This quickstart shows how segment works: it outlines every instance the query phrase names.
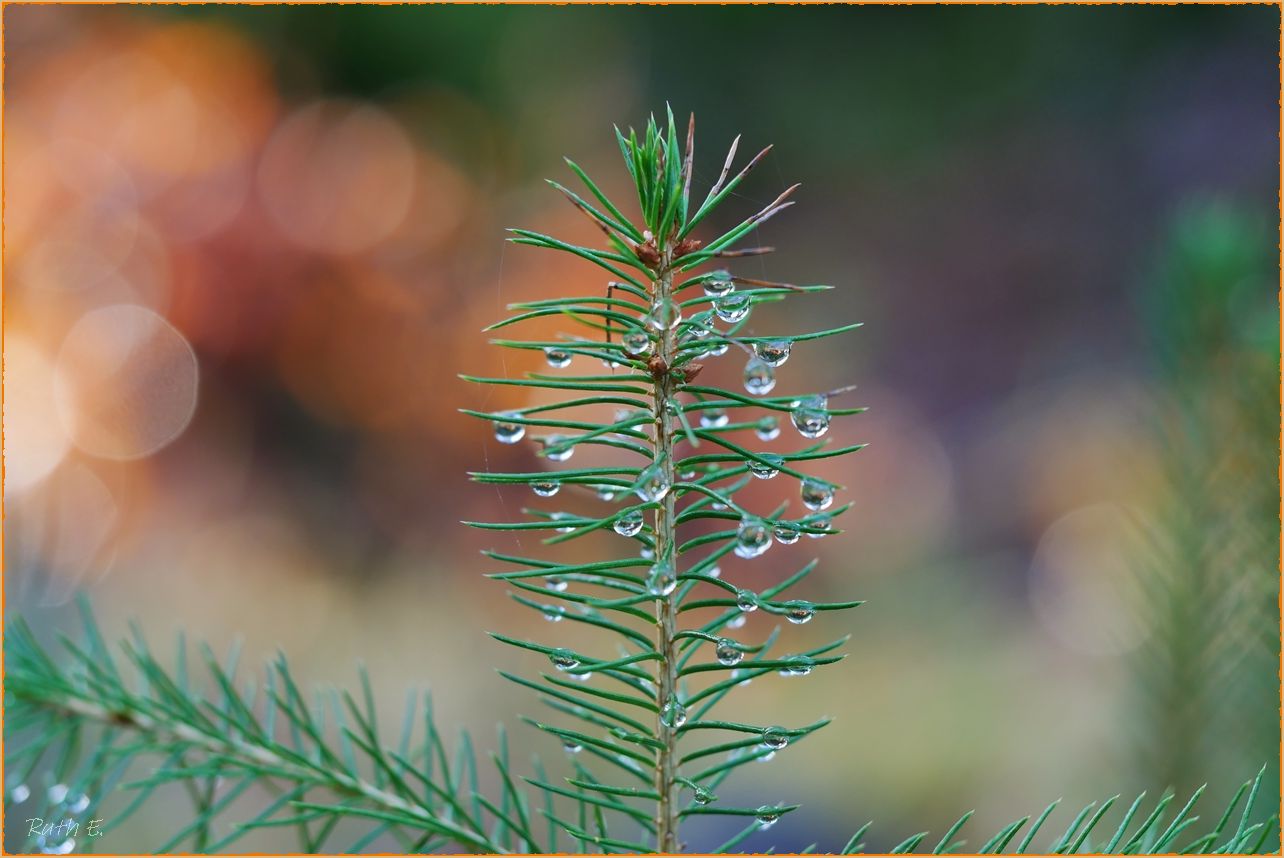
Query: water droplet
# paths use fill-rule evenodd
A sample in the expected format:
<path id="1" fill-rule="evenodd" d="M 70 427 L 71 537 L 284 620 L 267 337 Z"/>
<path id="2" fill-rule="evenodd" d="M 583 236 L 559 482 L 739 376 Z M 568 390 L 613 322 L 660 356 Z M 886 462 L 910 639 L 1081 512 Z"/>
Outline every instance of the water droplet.
<path id="1" fill-rule="evenodd" d="M 590 670 L 589 672 L 575 673 L 569 674 L 570 679 L 582 682 L 587 682 L 592 678 L 593 674 Z"/>
<path id="2" fill-rule="evenodd" d="M 553 434 L 547 437 L 544 441 L 546 453 L 546 457 L 551 461 L 558 462 L 562 462 L 571 458 L 574 452 L 574 446 L 569 446 L 559 449 L 548 449 L 555 448 L 569 440 L 565 435 Z"/>
<path id="3" fill-rule="evenodd" d="M 800 625 L 808 622 L 815 616 L 815 608 L 812 603 L 802 600 L 792 600 L 784 603 L 786 617 L 791 623 Z"/>
<path id="4" fill-rule="evenodd" d="M 715 579 L 720 578 L 721 574 L 720 566 L 716 565 L 707 570 L 705 573 L 708 577 L 715 578 Z"/>
<path id="5" fill-rule="evenodd" d="M 814 516 L 811 520 L 807 522 L 807 526 L 816 530 L 818 532 L 810 532 L 807 534 L 809 538 L 817 539 L 822 538 L 831 530 L 832 520 L 829 515 Z"/>
<path id="6" fill-rule="evenodd" d="M 755 433 L 758 438 L 763 441 L 771 441 L 778 437 L 780 433 L 780 428 L 778 418 L 769 414 L 760 419 L 755 426 Z"/>
<path id="7" fill-rule="evenodd" d="M 557 494 L 561 486 L 558 481 L 548 480 L 531 483 L 532 492 L 541 497 L 551 497 Z"/>
<path id="8" fill-rule="evenodd" d="M 43 854 L 60 855 L 70 854 L 74 849 L 76 841 L 74 837 L 69 837 L 59 843 L 50 844 L 46 843 L 42 845 L 40 850 Z"/>
<path id="9" fill-rule="evenodd" d="M 734 293 L 735 285 L 731 274 L 725 270 L 717 270 L 710 273 L 703 284 L 703 289 L 706 295 L 715 298 L 719 298 Z"/>
<path id="10" fill-rule="evenodd" d="M 736 542 L 734 550 L 737 555 L 746 559 L 760 556 L 771 547 L 772 539 L 770 528 L 760 519 L 745 517 L 741 521 L 737 531 Z"/>
<path id="11" fill-rule="evenodd" d="M 642 512 L 638 510 L 632 510 L 617 518 L 613 525 L 614 531 L 618 534 L 627 537 L 632 537 L 641 531 L 644 523 L 644 518 Z"/>
<path id="12" fill-rule="evenodd" d="M 504 444 L 516 444 L 525 436 L 526 430 L 525 425 L 511 421 L 519 416 L 517 412 L 508 411 L 499 415 L 500 419 L 494 422 L 496 440 Z"/>
<path id="13" fill-rule="evenodd" d="M 672 564 L 666 561 L 656 563 L 651 569 L 648 581 L 648 590 L 652 595 L 664 597 L 669 595 L 677 588 L 677 574 Z"/>
<path id="14" fill-rule="evenodd" d="M 697 471 L 694 469 L 690 469 L 679 472 L 678 476 L 683 481 L 689 481 L 694 480 L 697 476 Z"/>
<path id="15" fill-rule="evenodd" d="M 742 613 L 749 613 L 758 610 L 758 602 L 757 595 L 751 591 L 744 589 L 737 591 L 736 601 L 736 605 Z"/>
<path id="16" fill-rule="evenodd" d="M 804 506 L 813 511 L 819 512 L 831 506 L 834 499 L 834 491 L 831 486 L 812 479 L 804 479 L 801 484 L 800 491 L 801 499 Z"/>
<path id="17" fill-rule="evenodd" d="M 697 805 L 707 805 L 716 800 L 715 796 L 707 790 L 702 787 L 696 787 L 693 792 L 693 799 Z"/>
<path id="18" fill-rule="evenodd" d="M 774 751 L 783 749 L 788 746 L 790 739 L 787 731 L 780 727 L 776 726 L 764 728 L 762 735 L 761 745 Z"/>
<path id="19" fill-rule="evenodd" d="M 556 512 L 552 514 L 551 519 L 555 521 L 571 519 L 574 518 L 569 513 L 561 512 Z M 556 528 L 557 532 L 562 533 L 568 533 L 573 532 L 575 526 L 568 525 L 564 526 L 560 526 Z"/>
<path id="20" fill-rule="evenodd" d="M 736 669 L 731 672 L 731 677 L 734 679 L 739 679 L 738 686 L 741 687 L 751 685 L 752 677 L 747 670 Z"/>
<path id="21" fill-rule="evenodd" d="M 751 296 L 744 293 L 731 292 L 714 300 L 714 311 L 721 320 L 728 323 L 736 323 L 742 321 L 748 316 L 752 303 Z"/>
<path id="22" fill-rule="evenodd" d="M 24 784 L 19 783 L 9 791 L 10 802 L 14 804 L 20 804 L 26 801 L 30 796 L 30 788 Z"/>
<path id="23" fill-rule="evenodd" d="M 583 749 L 582 744 L 568 737 L 562 737 L 562 744 L 565 751 L 570 754 L 579 754 Z"/>
<path id="24" fill-rule="evenodd" d="M 722 356 L 728 352 L 730 345 L 727 341 L 723 340 L 711 346 L 708 354 L 712 356 Z"/>
<path id="25" fill-rule="evenodd" d="M 657 502 L 663 499 L 668 493 L 671 487 L 670 481 L 660 461 L 656 461 L 642 470 L 633 490 L 638 497 L 645 502 Z"/>
<path id="26" fill-rule="evenodd" d="M 655 556 L 655 552 L 652 546 L 646 546 L 641 549 L 640 554 L 641 558 L 648 560 L 653 560 Z"/>
<path id="27" fill-rule="evenodd" d="M 549 653 L 549 657 L 551 662 L 555 668 L 561 671 L 568 671 L 580 666 L 580 661 L 572 651 L 564 649 L 556 649 Z"/>
<path id="28" fill-rule="evenodd" d="M 48 788 L 47 795 L 49 802 L 55 804 L 61 804 L 65 799 L 69 790 L 68 786 L 64 784 L 59 783 L 53 785 Z"/>
<path id="29" fill-rule="evenodd" d="M 805 676 L 811 673 L 814 667 L 814 661 L 808 656 L 793 656 L 785 659 L 786 665 L 779 670 L 779 676 Z"/>
<path id="30" fill-rule="evenodd" d="M 680 307 L 670 298 L 666 297 L 652 304 L 651 310 L 646 320 L 651 327 L 658 331 L 672 330 L 681 322 L 682 314 Z"/>
<path id="31" fill-rule="evenodd" d="M 75 814 L 79 814 L 85 811 L 88 807 L 90 803 L 90 799 L 88 795 L 82 793 L 69 801 L 67 808 L 70 813 Z"/>
<path id="32" fill-rule="evenodd" d="M 762 806 L 757 809 L 756 816 L 756 820 L 759 826 L 764 829 L 771 827 L 780 819 L 780 812 L 775 808 L 768 806 Z"/>
<path id="33" fill-rule="evenodd" d="M 725 628 L 732 630 L 738 629 L 744 627 L 747 621 L 747 617 L 744 613 L 740 613 L 731 617 L 725 624 Z"/>
<path id="34" fill-rule="evenodd" d="M 544 618 L 550 622 L 560 622 L 565 616 L 566 610 L 563 606 L 555 605 L 546 605 L 541 608 L 541 612 Z"/>
<path id="35" fill-rule="evenodd" d="M 763 763 L 769 762 L 775 758 L 776 752 L 773 750 L 764 754 L 760 754 L 754 758 L 756 762 Z"/>
<path id="36" fill-rule="evenodd" d="M 729 424 L 729 416 L 724 409 L 714 409 L 706 409 L 701 412 L 700 419 L 700 425 L 705 428 L 720 428 Z"/>
<path id="37" fill-rule="evenodd" d="M 563 349 L 556 347 L 546 347 L 544 350 L 547 362 L 551 366 L 558 369 L 567 367 L 571 363 L 573 354 Z"/>
<path id="38" fill-rule="evenodd" d="M 597 496 L 601 501 L 608 502 L 613 501 L 616 497 L 619 490 L 617 486 L 601 484 L 596 487 Z"/>
<path id="39" fill-rule="evenodd" d="M 774 371 L 768 364 L 754 357 L 747 362 L 744 370 L 743 381 L 746 391 L 753 395 L 760 396 L 765 395 L 775 388 L 776 381 Z"/>
<path id="40" fill-rule="evenodd" d="M 830 423 L 830 417 L 827 407 L 827 397 L 820 395 L 806 398 L 797 403 L 792 410 L 791 417 L 793 424 L 801 435 L 806 438 L 813 439 L 821 437 L 828 431 Z"/>
<path id="41" fill-rule="evenodd" d="M 645 330 L 635 329 L 624 334 L 622 338 L 622 344 L 626 353 L 638 356 L 644 356 L 650 353 L 652 349 L 652 340 Z"/>
<path id="42" fill-rule="evenodd" d="M 762 454 L 759 460 L 751 459 L 746 461 L 746 465 L 752 475 L 760 479 L 767 480 L 771 479 L 778 475 L 783 458 L 773 454 Z"/>
<path id="43" fill-rule="evenodd" d="M 670 696 L 662 708 L 660 715 L 661 723 L 665 726 L 674 729 L 681 727 L 686 723 L 688 715 L 686 707 L 681 704 L 674 695 Z"/>
<path id="44" fill-rule="evenodd" d="M 792 343 L 786 339 L 764 342 L 758 342 L 754 344 L 754 350 L 758 358 L 773 367 L 777 367 L 785 363 L 790 356 Z"/>
<path id="45" fill-rule="evenodd" d="M 718 639 L 715 649 L 715 657 L 720 664 L 726 666 L 732 666 L 738 664 L 743 658 L 744 654 L 731 639 L 726 638 Z"/>
<path id="46" fill-rule="evenodd" d="M 795 543 L 800 539 L 801 532 L 798 526 L 792 522 L 782 521 L 776 523 L 773 529 L 774 538 L 780 543 L 784 545 L 790 545 Z"/>
<path id="47" fill-rule="evenodd" d="M 544 580 L 547 587 L 552 590 L 558 592 L 563 592 L 567 590 L 568 584 L 567 580 L 561 576 L 551 575 L 553 576 L 546 576 Z"/>

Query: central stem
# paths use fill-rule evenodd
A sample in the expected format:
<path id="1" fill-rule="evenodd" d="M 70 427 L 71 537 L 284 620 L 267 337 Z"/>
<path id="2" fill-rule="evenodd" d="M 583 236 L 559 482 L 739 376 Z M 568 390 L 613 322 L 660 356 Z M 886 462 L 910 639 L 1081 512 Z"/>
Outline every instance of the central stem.
<path id="1" fill-rule="evenodd" d="M 677 700 L 676 601 L 679 589 L 656 600 L 657 637 L 656 650 L 661 656 L 656 695 L 658 711 L 656 736 L 660 742 L 655 779 L 655 790 L 658 795 L 656 818 L 657 850 L 662 853 L 679 852 L 678 832 L 677 725 L 664 714 L 667 701 Z M 661 327 L 657 353 L 664 369 L 655 375 L 654 404 L 656 456 L 664 475 L 665 483 L 671 487 L 676 483 L 673 428 L 668 406 L 674 395 L 673 375 L 670 371 L 677 354 L 677 325 Z M 675 492 L 670 488 L 657 508 L 654 521 L 655 559 L 656 563 L 673 562 L 676 576 Z M 654 284 L 654 298 L 659 314 L 666 319 L 672 296 L 672 273 L 669 267 L 669 254 L 662 251 L 659 279 Z"/>

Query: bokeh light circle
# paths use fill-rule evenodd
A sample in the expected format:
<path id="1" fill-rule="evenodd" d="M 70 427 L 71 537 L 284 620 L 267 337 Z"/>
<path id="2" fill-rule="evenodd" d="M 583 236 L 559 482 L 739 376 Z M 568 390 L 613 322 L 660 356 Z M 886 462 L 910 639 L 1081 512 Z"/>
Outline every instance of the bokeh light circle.
<path id="1" fill-rule="evenodd" d="M 371 105 L 332 101 L 315 103 L 298 109 L 278 126 L 263 152 L 259 172 L 259 192 L 265 208 L 285 237 L 308 249 L 327 253 L 348 254 L 368 249 L 389 236 L 405 220 L 414 189 L 416 174 L 414 146 L 400 124 L 384 111 Z"/>
<path id="2" fill-rule="evenodd" d="M 156 452 L 177 437 L 189 423 L 197 402 L 198 374 L 196 355 L 182 334 L 152 309 L 123 303 L 87 312 L 69 331 L 60 349 L 55 372 L 55 393 L 58 412 L 67 435 L 79 450 L 101 458 L 124 460 L 140 458 Z"/>
<path id="3" fill-rule="evenodd" d="M 5 392 L 3 423 L 4 435 L 5 491 L 21 492 L 41 482 L 63 459 L 70 446 L 68 438 L 61 428 L 54 393 L 54 364 L 33 341 L 22 335 L 11 333 L 6 337 L 4 374 Z"/>
<path id="4" fill-rule="evenodd" d="M 1141 644 L 1150 633 L 1137 609 L 1140 596 L 1136 565 L 1140 531 L 1140 513 L 1118 503 L 1098 503 L 1076 509 L 1053 522 L 1043 533 L 1034 556 L 1030 580 L 1030 598 L 1034 612 L 1044 627 L 1066 647 L 1080 652 L 1105 656 L 1126 652 Z"/>

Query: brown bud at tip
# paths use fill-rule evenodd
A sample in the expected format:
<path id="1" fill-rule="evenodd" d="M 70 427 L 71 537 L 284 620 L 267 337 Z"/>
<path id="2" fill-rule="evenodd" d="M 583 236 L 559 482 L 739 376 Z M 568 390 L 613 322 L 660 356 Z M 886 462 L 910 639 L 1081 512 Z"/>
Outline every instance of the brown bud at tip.
<path id="1" fill-rule="evenodd" d="M 705 365 L 698 363 L 690 363 L 683 369 L 684 377 L 684 381 L 688 383 L 693 381 L 703 369 Z"/>
<path id="2" fill-rule="evenodd" d="M 678 242 L 674 247 L 674 254 L 675 258 L 679 258 L 702 248 L 703 242 L 697 239 L 691 238 L 686 238 Z"/>
<path id="3" fill-rule="evenodd" d="M 647 364 L 648 370 L 653 377 L 658 379 L 663 376 L 668 372 L 668 366 L 665 360 L 658 355 L 653 355 L 648 359 Z"/>
<path id="4" fill-rule="evenodd" d="M 636 254 L 641 262 L 650 267 L 655 267 L 659 265 L 661 258 L 657 250 L 652 246 L 648 244 L 637 245 Z"/>

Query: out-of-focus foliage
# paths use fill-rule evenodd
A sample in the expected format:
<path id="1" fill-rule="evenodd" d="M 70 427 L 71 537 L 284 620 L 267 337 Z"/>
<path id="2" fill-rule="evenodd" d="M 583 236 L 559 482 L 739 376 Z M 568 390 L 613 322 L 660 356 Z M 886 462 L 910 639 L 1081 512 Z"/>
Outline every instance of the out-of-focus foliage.
<path id="1" fill-rule="evenodd" d="M 1144 309 L 1164 387 L 1156 422 L 1166 491 L 1146 522 L 1139 563 L 1146 598 L 1139 603 L 1153 635 L 1136 656 L 1136 681 L 1144 712 L 1136 728 L 1141 771 L 1162 773 L 1164 782 L 1185 790 L 1209 777 L 1241 770 L 1255 750 L 1279 746 L 1279 574 L 1276 559 L 1280 536 L 1278 483 L 1273 478 L 1279 471 L 1279 316 L 1273 288 L 1279 273 L 1271 264 L 1276 236 L 1266 221 L 1225 201 L 1195 201 L 1177 214 L 1164 240 L 1145 297 Z M 1278 775 L 1265 778 L 1267 803 L 1278 803 Z M 1228 744 L 1220 740 L 1229 735 L 1241 740 Z"/>

